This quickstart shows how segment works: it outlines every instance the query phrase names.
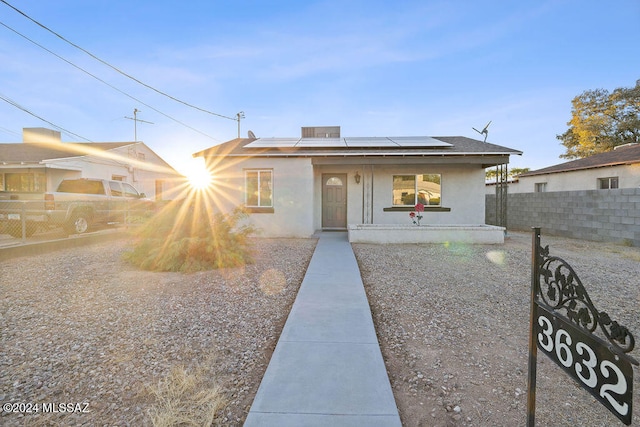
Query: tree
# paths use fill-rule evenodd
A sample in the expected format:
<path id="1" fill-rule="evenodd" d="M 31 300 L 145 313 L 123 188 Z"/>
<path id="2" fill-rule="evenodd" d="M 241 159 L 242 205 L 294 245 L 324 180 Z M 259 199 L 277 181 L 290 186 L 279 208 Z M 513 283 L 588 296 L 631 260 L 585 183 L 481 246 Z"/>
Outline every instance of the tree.
<path id="1" fill-rule="evenodd" d="M 568 123 L 569 129 L 557 137 L 566 148 L 566 153 L 560 156 L 569 159 L 581 158 L 612 150 L 617 146 L 629 143 L 640 143 L 640 79 L 633 88 L 617 88 L 611 93 L 605 89 L 587 90 L 572 100 L 572 118 Z"/>
<path id="2" fill-rule="evenodd" d="M 508 169 L 507 174 L 507 179 L 511 179 L 523 173 L 531 171 L 527 166 L 526 168 L 514 168 Z M 496 181 L 497 172 L 495 168 L 488 168 L 485 170 L 486 180 L 489 181 Z"/>

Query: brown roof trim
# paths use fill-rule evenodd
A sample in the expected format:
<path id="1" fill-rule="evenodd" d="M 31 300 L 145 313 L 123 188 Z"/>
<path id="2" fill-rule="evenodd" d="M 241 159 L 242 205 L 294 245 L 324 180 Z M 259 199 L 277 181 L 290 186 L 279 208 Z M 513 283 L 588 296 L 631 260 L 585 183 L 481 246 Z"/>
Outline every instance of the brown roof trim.
<path id="1" fill-rule="evenodd" d="M 524 173 L 518 176 L 521 177 L 534 176 L 538 175 L 569 172 L 574 171 L 631 164 L 640 163 L 640 143 L 627 146 L 622 146 L 617 149 L 604 153 L 600 153 L 592 156 L 567 162 L 537 170 Z"/>

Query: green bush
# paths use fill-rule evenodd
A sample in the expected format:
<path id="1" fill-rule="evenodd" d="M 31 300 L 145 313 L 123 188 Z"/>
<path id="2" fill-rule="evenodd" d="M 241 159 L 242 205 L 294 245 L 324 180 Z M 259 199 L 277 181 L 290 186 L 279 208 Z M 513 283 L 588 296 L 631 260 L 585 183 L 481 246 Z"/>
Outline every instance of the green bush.
<path id="1" fill-rule="evenodd" d="M 229 214 L 213 214 L 209 212 L 206 205 L 186 202 L 170 203 L 136 232 L 136 240 L 131 251 L 127 252 L 124 256 L 127 261 L 143 269 L 153 271 L 192 272 L 219 268 L 240 266 L 251 262 L 250 250 L 248 246 L 247 237 L 256 230 L 252 227 L 240 224 L 247 214 L 239 208 Z"/>

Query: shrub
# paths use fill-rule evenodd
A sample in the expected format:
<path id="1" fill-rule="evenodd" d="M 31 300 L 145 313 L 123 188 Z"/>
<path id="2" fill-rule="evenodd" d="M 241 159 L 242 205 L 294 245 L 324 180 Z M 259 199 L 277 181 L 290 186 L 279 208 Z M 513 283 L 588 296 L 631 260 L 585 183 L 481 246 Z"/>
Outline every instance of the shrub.
<path id="1" fill-rule="evenodd" d="M 220 268 L 241 266 L 251 261 L 250 252 L 246 237 L 255 231 L 253 227 L 240 224 L 247 214 L 239 208 L 228 214 L 212 214 L 206 205 L 190 202 L 176 202 L 167 206 L 137 231 L 133 249 L 124 255 L 126 260 L 142 269 L 155 271 L 190 272 Z"/>
<path id="2" fill-rule="evenodd" d="M 214 424 L 216 413 L 224 406 L 224 399 L 218 387 L 208 385 L 206 376 L 208 372 L 189 373 L 184 367 L 179 366 L 173 368 L 169 374 L 155 386 L 147 386 L 147 392 L 156 400 L 148 412 L 153 427 L 194 426 L 209 426 Z"/>

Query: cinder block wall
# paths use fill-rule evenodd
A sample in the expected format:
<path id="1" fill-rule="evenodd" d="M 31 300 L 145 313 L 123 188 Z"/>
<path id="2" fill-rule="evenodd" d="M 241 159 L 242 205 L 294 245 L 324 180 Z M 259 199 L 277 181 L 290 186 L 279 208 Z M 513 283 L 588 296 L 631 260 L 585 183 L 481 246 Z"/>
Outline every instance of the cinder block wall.
<path id="1" fill-rule="evenodd" d="M 640 188 L 630 188 L 611 190 L 595 190 L 531 193 L 521 193 L 507 194 L 507 230 L 529 230 L 535 226 L 542 227 L 543 233 L 547 234 L 594 241 L 603 241 L 629 244 L 640 247 Z M 495 202 L 495 195 L 486 195 L 486 224 L 496 224 Z"/>

